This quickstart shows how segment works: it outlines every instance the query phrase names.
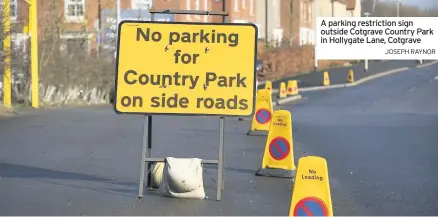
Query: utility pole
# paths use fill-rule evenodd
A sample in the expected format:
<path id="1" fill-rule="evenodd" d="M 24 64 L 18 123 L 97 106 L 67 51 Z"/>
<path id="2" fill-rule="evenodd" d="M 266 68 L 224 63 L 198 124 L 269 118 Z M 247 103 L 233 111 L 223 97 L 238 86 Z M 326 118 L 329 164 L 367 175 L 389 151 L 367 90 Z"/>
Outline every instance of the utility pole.
<path id="1" fill-rule="evenodd" d="M 400 17 L 400 5 L 402 0 L 397 0 L 397 5 L 396 3 L 397 7 L 396 12 L 397 17 Z M 420 59 L 419 61 L 418 59 L 420 65 L 421 64 L 423 63 L 423 60 Z"/>
<path id="2" fill-rule="evenodd" d="M 120 4 L 120 0 L 116 0 L 116 34 L 118 38 L 118 27 L 121 20 L 121 19 L 120 16 L 121 18 L 120 6 L 121 8 Z M 115 57 L 116 59 L 117 55 L 117 51 L 114 51 Z"/>
<path id="3" fill-rule="evenodd" d="M 222 11 L 225 11 L 223 12 L 227 11 L 226 8 L 226 0 L 222 0 Z M 227 23 L 227 17 L 226 16 L 222 16 L 223 21 L 222 19 L 223 24 L 224 23 Z"/>
<path id="4" fill-rule="evenodd" d="M 290 45 L 293 46 L 294 44 L 294 36 L 295 32 L 293 31 L 294 27 L 294 23 L 295 19 L 293 18 L 294 14 L 294 1 L 292 0 L 290 0 L 290 3 L 289 7 L 290 5 L 289 12 L 290 10 L 290 15 L 289 19 L 290 23 L 289 29 L 290 27 L 289 37 Z"/>
<path id="5" fill-rule="evenodd" d="M 397 0 L 397 5 L 396 3 L 397 7 L 397 11 L 396 9 L 397 13 L 397 17 L 400 17 L 400 8 L 401 0 Z"/>
<path id="6" fill-rule="evenodd" d="M 269 3 L 267 2 L 270 0 L 265 0 L 265 42 L 267 46 L 269 42 L 268 37 L 268 7 Z"/>
<path id="7" fill-rule="evenodd" d="M 369 67 L 368 66 L 368 59 L 365 59 L 364 62 L 364 71 L 367 72 Z M 365 12 L 364 15 L 367 17 L 369 17 L 370 13 L 369 12 Z"/>
<path id="8" fill-rule="evenodd" d="M 38 108 L 39 106 L 39 71 L 38 44 L 38 23 L 37 16 L 38 0 L 32 0 L 30 6 L 30 14 L 31 20 L 30 24 L 31 42 L 31 88 L 32 96 L 31 101 L 33 109 L 34 108 Z"/>
<path id="9" fill-rule="evenodd" d="M 397 17 L 400 17 L 400 5 L 402 0 L 397 0 L 397 10 L 396 8 Z M 419 64 L 422 64 L 423 62 L 424 61 L 420 59 L 419 61 L 418 59 Z"/>
<path id="10" fill-rule="evenodd" d="M 3 11 L 3 31 L 4 39 L 3 43 L 4 43 L 3 47 L 4 59 L 4 65 L 3 86 L 3 103 L 6 108 L 11 108 L 12 106 L 12 101 L 11 72 L 11 31 L 10 8 L 10 0 L 4 0 Z"/>
<path id="11" fill-rule="evenodd" d="M 37 11 L 37 0 L 25 0 L 24 2 L 28 4 L 29 8 L 28 23 L 28 32 L 30 39 L 30 62 L 31 84 L 31 103 L 33 108 L 39 108 L 39 75 L 38 42 L 38 23 L 37 16 L 38 18 Z"/>
<path id="12" fill-rule="evenodd" d="M 99 37 L 98 46 L 98 55 L 100 55 L 102 48 L 102 17 L 102 4 L 101 0 L 98 0 L 98 39 Z"/>
<path id="13" fill-rule="evenodd" d="M 120 16 L 121 18 L 121 11 L 120 0 L 116 0 L 116 14 L 117 14 L 116 18 L 117 22 L 116 20 L 117 28 L 117 32 L 118 30 L 118 24 L 119 24 L 121 20 Z"/>

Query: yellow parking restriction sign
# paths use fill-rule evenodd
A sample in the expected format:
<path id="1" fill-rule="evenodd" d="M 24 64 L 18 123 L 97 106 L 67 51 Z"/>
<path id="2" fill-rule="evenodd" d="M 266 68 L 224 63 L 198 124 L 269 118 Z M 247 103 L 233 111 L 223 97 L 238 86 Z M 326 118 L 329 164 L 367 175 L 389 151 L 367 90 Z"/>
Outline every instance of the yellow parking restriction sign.
<path id="1" fill-rule="evenodd" d="M 119 26 L 119 39 L 117 56 L 116 95 L 115 111 L 119 113 L 144 114 L 214 115 L 227 116 L 251 116 L 254 112 L 255 104 L 256 78 L 255 74 L 257 34 L 257 28 L 254 24 L 206 23 L 181 23 L 134 21 L 122 21 Z"/>

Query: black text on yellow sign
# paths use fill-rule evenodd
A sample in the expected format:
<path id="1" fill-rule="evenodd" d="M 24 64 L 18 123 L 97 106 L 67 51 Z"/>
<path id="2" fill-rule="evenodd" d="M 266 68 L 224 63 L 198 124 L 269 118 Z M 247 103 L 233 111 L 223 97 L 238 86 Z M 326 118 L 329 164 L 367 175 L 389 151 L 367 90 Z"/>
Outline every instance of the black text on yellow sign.
<path id="1" fill-rule="evenodd" d="M 250 116 L 254 113 L 256 84 L 255 75 L 257 28 L 254 24 L 224 24 L 182 23 L 133 21 L 123 21 L 119 26 L 119 35 L 116 82 L 116 97 L 115 110 L 119 113 L 148 114 L 220 115 L 225 116 Z"/>

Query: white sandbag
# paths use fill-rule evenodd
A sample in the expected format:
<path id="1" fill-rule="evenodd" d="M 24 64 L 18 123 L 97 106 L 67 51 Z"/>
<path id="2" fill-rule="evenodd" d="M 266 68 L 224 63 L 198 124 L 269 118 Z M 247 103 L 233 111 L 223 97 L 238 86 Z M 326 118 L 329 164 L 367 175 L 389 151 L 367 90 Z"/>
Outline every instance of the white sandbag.
<path id="1" fill-rule="evenodd" d="M 165 164 L 163 172 L 162 180 L 159 191 L 166 197 L 186 198 L 205 199 L 205 193 L 203 185 L 203 172 L 202 168 L 201 159 L 195 158 L 177 158 L 169 157 L 165 159 Z"/>
<path id="2" fill-rule="evenodd" d="M 163 172 L 165 164 L 164 162 L 158 162 L 154 164 L 153 164 L 151 168 L 151 187 L 154 189 L 159 189 L 160 186 L 162 181 Z"/>

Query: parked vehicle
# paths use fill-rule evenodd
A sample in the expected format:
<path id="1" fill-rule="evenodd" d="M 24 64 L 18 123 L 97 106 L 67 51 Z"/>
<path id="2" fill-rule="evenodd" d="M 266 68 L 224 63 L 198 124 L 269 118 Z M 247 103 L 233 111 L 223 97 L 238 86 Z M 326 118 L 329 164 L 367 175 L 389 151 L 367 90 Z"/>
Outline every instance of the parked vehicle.
<path id="1" fill-rule="evenodd" d="M 261 70 L 263 67 L 263 62 L 261 60 L 257 60 L 256 63 L 256 70 L 257 72 Z"/>

